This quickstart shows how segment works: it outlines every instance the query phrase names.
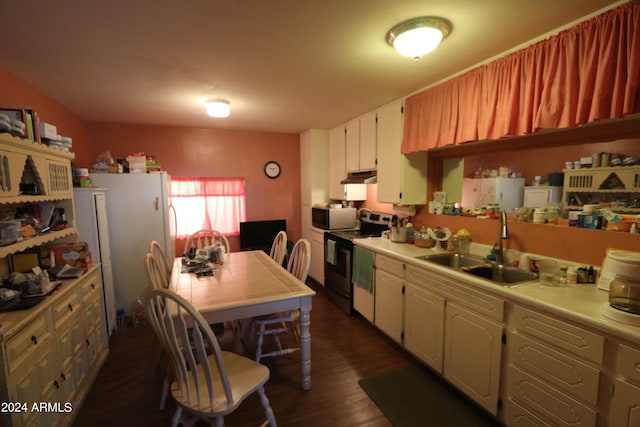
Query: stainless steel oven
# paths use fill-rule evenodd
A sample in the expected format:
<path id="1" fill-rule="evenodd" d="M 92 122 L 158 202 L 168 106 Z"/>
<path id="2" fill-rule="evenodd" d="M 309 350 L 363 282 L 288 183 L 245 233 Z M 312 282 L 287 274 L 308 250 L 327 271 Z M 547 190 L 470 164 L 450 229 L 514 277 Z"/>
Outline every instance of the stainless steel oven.
<path id="1" fill-rule="evenodd" d="M 358 238 L 379 237 L 384 230 L 388 229 L 388 225 L 393 215 L 366 211 L 360 214 L 360 230 L 337 230 L 325 232 L 324 239 L 325 252 L 324 256 L 325 264 L 325 287 L 329 298 L 340 308 L 348 314 L 353 314 L 353 285 L 351 281 L 351 275 L 353 263 L 353 240 Z"/>

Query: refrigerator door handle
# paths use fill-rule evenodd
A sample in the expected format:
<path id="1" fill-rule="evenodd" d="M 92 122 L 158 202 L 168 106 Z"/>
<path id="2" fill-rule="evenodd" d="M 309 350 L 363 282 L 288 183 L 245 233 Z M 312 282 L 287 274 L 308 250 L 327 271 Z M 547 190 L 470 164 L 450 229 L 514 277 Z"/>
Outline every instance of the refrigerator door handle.
<path id="1" fill-rule="evenodd" d="M 155 210 L 158 211 L 159 209 L 159 197 L 156 196 L 155 201 Z"/>

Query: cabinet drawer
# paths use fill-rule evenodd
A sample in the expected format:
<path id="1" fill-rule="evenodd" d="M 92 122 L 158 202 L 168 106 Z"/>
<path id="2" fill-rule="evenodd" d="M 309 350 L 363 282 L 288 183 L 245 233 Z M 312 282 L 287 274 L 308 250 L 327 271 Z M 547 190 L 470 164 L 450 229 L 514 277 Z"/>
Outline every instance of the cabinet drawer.
<path id="1" fill-rule="evenodd" d="M 63 297 L 54 305 L 52 306 L 53 320 L 55 327 L 58 328 L 61 324 L 63 322 L 70 317 L 79 312 L 80 306 L 81 308 L 80 299 L 78 293 L 74 291 L 70 291 Z"/>
<path id="2" fill-rule="evenodd" d="M 17 369 L 22 362 L 32 354 L 37 351 L 47 343 L 51 335 L 50 331 L 47 325 L 46 315 L 42 315 L 30 323 L 20 332 L 6 342 L 7 359 L 9 374 Z"/>
<path id="3" fill-rule="evenodd" d="M 97 273 L 94 273 L 84 279 L 79 285 L 79 291 L 81 296 L 81 300 L 83 303 L 95 297 L 99 297 L 100 285 Z"/>
<path id="4" fill-rule="evenodd" d="M 600 371 L 595 368 L 555 350 L 543 344 L 515 333 L 510 335 L 507 342 L 510 361 L 537 377 L 591 404 L 596 405 L 597 401 Z"/>
<path id="5" fill-rule="evenodd" d="M 501 299 L 478 290 L 471 285 L 467 285 L 463 283 L 455 284 L 456 279 L 452 277 L 421 269 L 409 265 L 407 268 L 407 281 L 418 285 L 429 291 L 435 291 L 460 304 L 472 309 L 477 313 L 502 323 L 504 320 L 504 301 Z"/>
<path id="6" fill-rule="evenodd" d="M 375 264 L 376 262 L 376 268 L 382 270 L 386 271 L 395 276 L 399 278 L 404 278 L 404 265 L 402 261 L 379 255 L 376 255 Z"/>
<path id="7" fill-rule="evenodd" d="M 594 362 L 598 364 L 602 364 L 604 349 L 604 337 L 568 323 L 564 321 L 541 314 L 516 305 L 513 308 L 513 315 L 510 322 L 510 326 L 514 329 L 521 331 L 538 338 L 545 342 L 550 343 L 581 357 Z"/>
<path id="8" fill-rule="evenodd" d="M 551 427 L 552 424 L 540 418 L 510 398 L 504 400 L 504 413 L 502 421 L 503 421 L 505 425 L 513 427 Z"/>
<path id="9" fill-rule="evenodd" d="M 506 391 L 507 397 L 512 399 L 537 416 L 554 426 L 571 427 L 596 426 L 597 412 L 567 395 L 567 394 L 544 383 L 513 365 L 509 365 L 507 370 Z"/>
<path id="10" fill-rule="evenodd" d="M 640 384 L 640 350 L 626 346 L 627 345 L 619 344 L 616 366 L 616 373 L 633 382 Z"/>

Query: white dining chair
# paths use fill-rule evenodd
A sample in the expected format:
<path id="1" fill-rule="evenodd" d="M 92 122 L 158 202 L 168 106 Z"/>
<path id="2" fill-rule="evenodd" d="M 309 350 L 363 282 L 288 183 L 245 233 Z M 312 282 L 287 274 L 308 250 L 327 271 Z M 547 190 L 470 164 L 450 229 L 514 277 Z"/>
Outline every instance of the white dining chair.
<path id="1" fill-rule="evenodd" d="M 151 253 L 147 253 L 144 258 L 145 273 L 151 289 L 166 289 L 169 285 L 169 281 L 170 277 L 166 273 L 166 268 L 164 268 L 158 258 Z"/>
<path id="2" fill-rule="evenodd" d="M 201 249 L 208 246 L 213 246 L 217 244 L 223 245 L 225 249 L 225 253 L 230 253 L 230 245 L 226 236 L 217 230 L 209 229 L 202 229 L 191 234 L 185 243 L 183 254 L 187 254 L 190 248 Z"/>
<path id="3" fill-rule="evenodd" d="M 152 240 L 150 243 L 149 253 L 153 255 L 159 264 L 161 269 L 164 270 L 168 280 L 170 279 L 172 270 L 172 263 L 167 257 L 164 250 L 158 241 Z"/>
<path id="4" fill-rule="evenodd" d="M 255 359 L 258 363 L 262 358 L 288 354 L 298 350 L 300 347 L 288 348 L 284 347 L 278 335 L 286 333 L 292 333 L 296 341 L 299 341 L 299 332 L 298 325 L 299 315 L 298 310 L 291 310 L 291 311 L 256 317 L 252 318 L 252 322 L 250 334 L 250 343 L 257 335 L 257 341 Z M 301 281 L 305 282 L 309 272 L 311 260 L 311 246 L 309 241 L 305 239 L 300 239 L 295 244 L 290 255 L 287 266 L 287 270 Z M 264 339 L 267 336 L 273 336 L 276 342 L 277 349 L 267 353 L 263 353 Z"/>
<path id="5" fill-rule="evenodd" d="M 270 257 L 275 260 L 278 264 L 282 266 L 287 252 L 287 235 L 285 231 L 279 231 L 274 239 L 270 252 Z"/>
<path id="6" fill-rule="evenodd" d="M 215 426 L 224 427 L 224 417 L 232 412 L 252 393 L 258 393 L 267 419 L 263 425 L 276 426 L 275 417 L 264 391 L 264 385 L 270 377 L 269 368 L 250 359 L 232 352 L 222 351 L 214 334 L 204 317 L 186 300 L 172 291 L 165 289 L 153 289 L 145 300 L 145 304 L 150 324 L 170 359 L 174 378 L 170 389 L 177 406 L 171 425 L 175 427 L 180 423 L 184 425 L 193 425 L 198 420 L 215 421 Z"/>

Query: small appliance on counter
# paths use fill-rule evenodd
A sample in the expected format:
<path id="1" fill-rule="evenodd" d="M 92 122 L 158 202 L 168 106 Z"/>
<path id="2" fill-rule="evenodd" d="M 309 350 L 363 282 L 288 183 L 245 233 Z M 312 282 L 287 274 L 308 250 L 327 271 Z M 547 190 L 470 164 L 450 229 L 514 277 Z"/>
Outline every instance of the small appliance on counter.
<path id="1" fill-rule="evenodd" d="M 314 207 L 312 209 L 312 226 L 323 229 L 330 230 L 356 228 L 357 224 L 357 212 L 356 208 L 348 207 L 333 208 L 323 207 Z"/>
<path id="2" fill-rule="evenodd" d="M 617 250 L 609 250 L 604 263 L 602 273 L 598 283 L 598 288 L 609 290 L 609 296 L 608 307 L 605 307 L 604 315 L 610 319 L 630 324 L 640 325 L 640 252 L 636 252 Z"/>

